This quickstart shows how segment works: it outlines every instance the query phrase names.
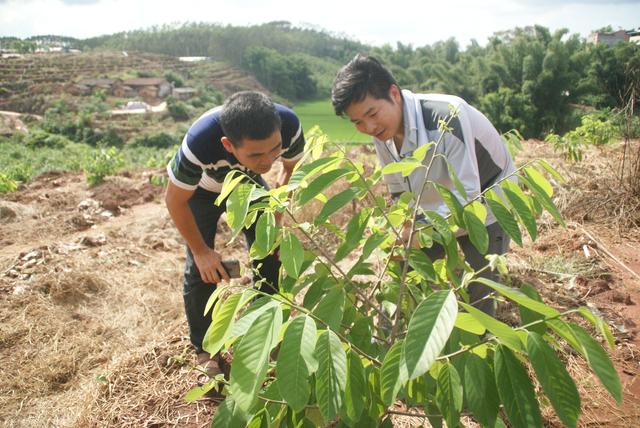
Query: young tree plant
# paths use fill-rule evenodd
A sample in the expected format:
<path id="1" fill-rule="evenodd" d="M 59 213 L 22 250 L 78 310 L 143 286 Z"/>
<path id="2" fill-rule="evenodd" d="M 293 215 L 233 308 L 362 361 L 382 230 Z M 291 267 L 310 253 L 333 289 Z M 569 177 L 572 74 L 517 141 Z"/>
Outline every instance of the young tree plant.
<path id="1" fill-rule="evenodd" d="M 507 419 L 513 427 L 543 427 L 540 405 L 543 393 L 563 424 L 576 428 L 581 409 L 578 391 L 557 352 L 564 343 L 585 359 L 608 392 L 619 404 L 623 398 L 619 378 L 604 348 L 583 328 L 566 318 L 574 312 L 587 319 L 612 347 L 614 342 L 606 324 L 585 307 L 560 312 L 544 303 L 531 285 L 518 289 L 479 277 L 460 256 L 455 233 L 464 228 L 478 251 L 486 252 L 488 238 L 484 225 L 488 208 L 515 244 L 523 245 L 523 229 L 534 241 L 537 236 L 536 217 L 546 210 L 561 224 L 565 224 L 552 200 L 554 190 L 541 171 L 562 179 L 545 161 L 529 162 L 519 167 L 512 176 L 489 187 L 481 196 L 464 203 L 445 187 L 436 185 L 451 214 L 445 217 L 431 211 L 423 212 L 414 202 L 427 186 L 435 185 L 429 181 L 415 194 L 405 193 L 392 205 L 371 189 L 387 172 L 407 175 L 419 168 L 429 170 L 438 141 L 415 151 L 412 156 L 365 175 L 364 165 L 340 148 L 329 155 L 323 154 L 327 138 L 317 132 L 310 140 L 303 158 L 288 185 L 266 191 L 239 174 L 227 175 L 220 201 L 228 196 L 227 219 L 234 235 L 257 220 L 255 241 L 249 254 L 257 260 L 277 250 L 282 262 L 280 289 L 275 295 L 267 295 L 254 288 L 236 291 L 220 285 L 208 303 L 213 322 L 204 342 L 204 349 L 212 354 L 229 349 L 234 355 L 229 381 L 218 378 L 188 393 L 191 401 L 213 388 L 221 388 L 226 397 L 214 414 L 212 427 L 272 426 L 390 426 L 395 402 L 402 401 L 415 415 L 428 418 L 433 426 L 459 427 L 461 416 L 468 415 L 485 427 L 503 426 Z M 495 296 L 512 302 L 519 309 L 520 323 L 511 326 L 473 307 L 466 288 L 475 281 L 495 290 Z M 447 250 L 443 259 L 430 260 L 412 241 L 425 248 L 438 243 Z M 347 225 L 332 224 L 332 215 L 343 210 L 351 210 Z M 506 273 L 504 257 L 489 255 L 491 268 Z M 330 232 L 338 243 L 334 251 L 320 238 Z M 304 221 L 314 200 L 321 204 L 310 221 Z M 406 242 L 399 237 L 405 224 L 410 224 L 410 239 Z M 275 214 L 279 212 L 289 218 L 285 226 L 276 225 Z M 537 393 L 532 381 L 534 374 L 543 389 Z M 461 187 L 454 173 L 451 180 Z M 336 194 L 332 187 L 344 189 Z"/>

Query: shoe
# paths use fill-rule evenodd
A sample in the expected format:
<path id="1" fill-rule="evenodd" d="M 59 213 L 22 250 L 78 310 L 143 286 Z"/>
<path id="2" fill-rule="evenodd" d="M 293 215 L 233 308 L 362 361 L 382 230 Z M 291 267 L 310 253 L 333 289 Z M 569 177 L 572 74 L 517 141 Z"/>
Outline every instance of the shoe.
<path id="1" fill-rule="evenodd" d="M 197 360 L 199 369 L 196 373 L 196 382 L 198 386 L 203 386 L 220 374 L 225 375 L 224 371 L 220 367 L 218 355 L 211 358 L 209 353 L 205 352 L 201 352 L 197 354 Z M 209 398 L 216 399 L 223 399 L 226 397 L 216 389 L 223 390 L 220 384 L 213 386 L 205 395 Z"/>

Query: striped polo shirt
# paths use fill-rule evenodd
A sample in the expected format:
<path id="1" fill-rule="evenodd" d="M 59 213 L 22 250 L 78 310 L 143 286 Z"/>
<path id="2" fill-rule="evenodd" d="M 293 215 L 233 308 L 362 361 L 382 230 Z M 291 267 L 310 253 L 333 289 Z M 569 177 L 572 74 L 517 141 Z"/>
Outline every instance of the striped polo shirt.
<path id="1" fill-rule="evenodd" d="M 220 193 L 226 175 L 232 170 L 241 170 L 254 179 L 258 178 L 258 174 L 251 171 L 241 164 L 234 155 L 228 152 L 221 143 L 221 139 L 224 135 L 220 122 L 220 114 L 222 110 L 222 105 L 210 110 L 202 115 L 191 127 L 186 134 L 178 150 L 167 167 L 170 180 L 178 187 L 188 190 L 195 190 L 198 186 L 211 192 Z M 283 105 L 275 104 L 276 109 L 281 119 L 282 150 L 281 155 L 284 160 L 298 160 L 302 155 L 305 143 L 301 124 L 294 112 Z"/>

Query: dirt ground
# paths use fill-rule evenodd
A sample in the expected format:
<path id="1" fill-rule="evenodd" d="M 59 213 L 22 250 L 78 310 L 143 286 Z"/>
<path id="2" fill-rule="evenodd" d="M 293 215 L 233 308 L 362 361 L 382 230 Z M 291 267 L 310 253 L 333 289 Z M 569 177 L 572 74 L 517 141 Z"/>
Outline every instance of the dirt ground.
<path id="1" fill-rule="evenodd" d="M 107 427 L 208 427 L 215 404 L 204 399 L 188 405 L 182 397 L 194 384 L 194 356 L 190 348 L 182 306 L 181 281 L 184 247 L 162 203 L 162 188 L 150 184 L 150 176 L 158 170 L 113 176 L 103 184 L 90 190 L 82 174 L 46 173 L 16 192 L 0 198 L 0 424 L 7 427 Z M 540 227 L 540 238 L 534 243 L 526 242 L 523 248 L 514 246 L 508 258 L 512 283 L 527 282 L 535 286 L 546 301 L 560 310 L 585 305 L 600 313 L 611 326 L 616 342 L 611 354 L 624 386 L 624 405 L 617 407 L 579 359 L 567 352 L 566 361 L 584 398 L 580 427 L 627 427 L 640 425 L 640 353 L 638 331 L 640 324 L 640 233 L 633 217 L 616 220 L 606 214 L 608 208 L 589 205 L 596 197 L 606 195 L 610 204 L 617 203 L 607 181 L 592 178 L 611 175 L 606 159 L 613 159 L 617 149 L 603 157 L 601 151 L 589 152 L 581 166 L 567 164 L 540 142 L 527 142 L 522 157 L 544 157 L 570 179 L 557 192 L 558 201 L 569 222 L 566 230 L 545 217 Z M 242 240 L 225 248 L 228 255 L 247 261 Z M 561 426 L 550 409 L 544 411 L 548 427 Z M 398 426 L 415 426 L 423 423 L 420 419 L 398 418 Z M 226 244 L 229 236 L 226 227 L 218 239 L 218 246 Z M 498 312 L 508 320 L 510 310 L 505 306 Z"/>

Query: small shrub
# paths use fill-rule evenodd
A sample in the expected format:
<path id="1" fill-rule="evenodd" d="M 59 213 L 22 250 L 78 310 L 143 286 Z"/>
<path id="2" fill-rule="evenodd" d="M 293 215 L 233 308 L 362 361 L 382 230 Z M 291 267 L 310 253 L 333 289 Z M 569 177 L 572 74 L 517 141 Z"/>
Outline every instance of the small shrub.
<path id="1" fill-rule="evenodd" d="M 135 137 L 130 143 L 133 147 L 146 147 L 161 148 L 163 149 L 171 147 L 179 143 L 181 141 L 173 136 L 169 134 L 164 132 L 160 132 L 160 133 Z"/>
<path id="2" fill-rule="evenodd" d="M 63 148 L 69 141 L 69 139 L 62 135 L 48 132 L 44 130 L 36 129 L 27 133 L 21 138 L 23 143 L 28 146 L 36 148 L 41 148 L 45 147 L 52 148 Z"/>
<path id="3" fill-rule="evenodd" d="M 580 126 L 562 136 L 553 133 L 548 135 L 545 139 L 545 141 L 552 143 L 555 151 L 563 152 L 566 159 L 576 162 L 582 160 L 584 147 L 587 145 L 601 146 L 609 143 L 617 134 L 616 127 L 612 121 L 602 118 L 604 114 L 590 114 L 582 117 Z"/>
<path id="4" fill-rule="evenodd" d="M 96 153 L 95 157 L 88 162 L 84 169 L 87 174 L 87 181 L 91 187 L 103 182 L 106 176 L 114 175 L 124 164 L 124 158 L 118 149 L 114 147 L 107 148 L 109 149 L 102 148 Z"/>
<path id="5" fill-rule="evenodd" d="M 17 188 L 17 182 L 9 177 L 9 176 L 3 173 L 0 173 L 0 194 L 8 193 L 13 192 L 18 189 Z"/>
<path id="6" fill-rule="evenodd" d="M 165 78 L 168 82 L 173 83 L 174 87 L 179 88 L 184 86 L 184 81 L 182 77 L 175 72 L 173 71 L 169 71 L 164 74 Z"/>
<path id="7" fill-rule="evenodd" d="M 142 70 L 137 70 L 135 73 L 135 75 L 139 78 L 143 78 L 156 77 L 157 75 L 156 73 L 152 71 Z"/>
<path id="8" fill-rule="evenodd" d="M 170 116 L 176 121 L 181 121 L 188 120 L 190 116 L 189 113 L 189 109 L 187 105 L 183 102 L 179 101 L 174 97 L 167 97 L 167 108 Z"/>
<path id="9" fill-rule="evenodd" d="M 214 88 L 207 86 L 201 92 L 199 95 L 188 101 L 193 107 L 198 108 L 210 108 L 214 106 L 218 105 L 222 103 L 224 98 L 222 94 Z"/>

